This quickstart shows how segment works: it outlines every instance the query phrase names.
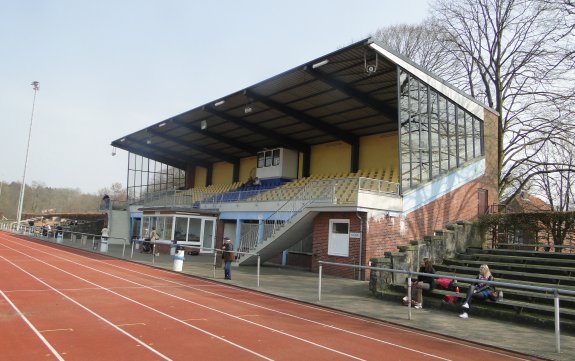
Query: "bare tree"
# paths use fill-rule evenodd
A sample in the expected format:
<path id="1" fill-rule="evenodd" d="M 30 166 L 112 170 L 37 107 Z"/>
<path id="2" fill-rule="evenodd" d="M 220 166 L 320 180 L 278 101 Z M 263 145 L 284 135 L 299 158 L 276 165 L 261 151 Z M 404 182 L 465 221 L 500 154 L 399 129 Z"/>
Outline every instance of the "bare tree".
<path id="1" fill-rule="evenodd" d="M 571 170 L 575 167 L 575 146 L 568 144 L 562 144 L 559 146 L 551 148 L 548 147 L 540 152 L 536 157 L 541 163 L 540 170 L 532 179 L 531 184 L 531 188 L 533 192 L 542 196 L 552 208 L 555 211 L 572 211 L 575 200 L 575 171 Z"/>
<path id="2" fill-rule="evenodd" d="M 539 168 L 541 160 L 535 157 L 544 147 L 570 143 L 575 133 L 574 120 L 575 76 L 574 43 L 575 5 L 572 0 L 437 0 L 432 3 L 432 19 L 419 25 L 400 25 L 379 29 L 373 36 L 390 48 L 406 56 L 482 101 L 498 112 L 498 162 L 500 199 L 512 199 L 535 175 L 569 169 L 553 163 L 553 167 Z"/>
<path id="3" fill-rule="evenodd" d="M 498 126 L 499 141 L 498 148 L 498 165 L 500 176 L 500 198 L 506 194 L 510 199 L 534 176 L 533 172 L 540 164 L 534 156 L 546 146 L 571 140 L 575 128 L 565 120 L 573 117 L 573 108 L 564 106 L 572 103 L 574 95 L 573 81 L 574 77 L 572 43 L 573 35 L 569 28 L 573 23 L 566 20 L 568 2 L 560 6 L 555 2 L 544 0 L 436 0 L 432 6 L 435 23 L 444 44 L 448 61 L 459 62 L 473 73 L 461 74 L 467 81 L 466 89 L 499 113 Z"/>
<path id="4" fill-rule="evenodd" d="M 575 172 L 571 169 L 575 168 L 575 147 L 570 144 L 562 144 L 551 149 L 547 148 L 540 152 L 537 156 L 541 163 L 540 170 L 532 179 L 531 190 L 544 197 L 548 203 L 556 213 L 547 217 L 543 217 L 542 221 L 548 233 L 553 239 L 554 245 L 563 245 L 568 234 L 572 232 L 575 228 L 575 217 L 573 217 L 573 204 L 575 201 Z M 555 247 L 555 252 L 561 252 L 562 247 Z M 561 171 L 556 171 L 557 167 L 561 167 Z"/>
<path id="5" fill-rule="evenodd" d="M 443 60 L 445 46 L 440 38 L 431 21 L 427 20 L 420 24 L 402 24 L 394 25 L 378 29 L 372 36 L 388 48 L 400 54 L 431 72 L 448 81 L 453 80 L 454 69 L 449 67 L 454 64 L 449 64 Z"/>

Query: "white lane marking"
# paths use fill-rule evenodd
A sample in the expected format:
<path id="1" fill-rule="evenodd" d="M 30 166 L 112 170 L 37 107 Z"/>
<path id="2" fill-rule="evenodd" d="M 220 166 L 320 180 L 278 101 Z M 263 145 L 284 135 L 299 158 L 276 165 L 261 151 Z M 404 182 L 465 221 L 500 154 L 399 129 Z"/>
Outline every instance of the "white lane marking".
<path id="1" fill-rule="evenodd" d="M 210 336 L 221 340 L 229 344 L 261 358 L 267 360 L 272 361 L 274 360 L 254 351 L 237 344 L 217 335 L 187 323 L 175 317 L 155 309 L 149 306 L 128 297 L 120 294 L 74 274 L 63 270 L 44 261 L 14 249 L 15 251 L 25 255 L 27 257 L 35 260 L 59 271 L 81 280 L 87 283 L 95 286 L 102 290 L 109 292 L 117 296 L 162 315 L 186 326 L 197 330 Z M 143 343 L 136 338 L 115 325 L 103 317 L 64 294 L 20 267 L 12 262 L 2 257 L 0 257 L 5 259 L 5 261 L 44 284 L 71 301 L 104 321 L 116 329 L 145 346 L 166 360 L 170 360 L 170 359 L 154 349 Z M 136 284 L 136 282 L 128 281 L 120 277 L 118 278 L 131 283 Z M 72 264 L 80 265 L 79 263 L 71 262 Z M 143 285 L 141 286 L 144 288 L 150 288 Z"/>
<path id="2" fill-rule="evenodd" d="M 46 339 L 36 328 L 28 319 L 18 308 L 4 293 L 4 292 L 0 290 L 0 293 L 3 297 L 11 306 L 17 313 L 36 335 L 46 346 L 58 360 L 63 361 L 65 360 L 54 348 Z"/>
<path id="3" fill-rule="evenodd" d="M 71 328 L 66 328 L 62 329 L 50 329 L 39 331 L 43 333 L 51 332 L 55 332 L 66 331 L 71 332 L 75 331 Z"/>
<path id="4" fill-rule="evenodd" d="M 14 267 L 46 286 L 70 301 L 96 317 L 111 326 L 118 331 L 122 333 L 154 353 L 160 357 L 165 360 L 171 360 L 170 358 L 164 355 L 158 351 L 152 348 L 137 338 L 118 327 L 114 324 L 105 318 L 66 295 L 60 291 L 56 289 L 44 281 L 40 279 L 26 270 L 2 256 L 0 258 L 9 263 Z M 33 257 L 27 256 L 29 257 L 34 259 Z M 39 260 L 37 261 L 44 262 Z"/>

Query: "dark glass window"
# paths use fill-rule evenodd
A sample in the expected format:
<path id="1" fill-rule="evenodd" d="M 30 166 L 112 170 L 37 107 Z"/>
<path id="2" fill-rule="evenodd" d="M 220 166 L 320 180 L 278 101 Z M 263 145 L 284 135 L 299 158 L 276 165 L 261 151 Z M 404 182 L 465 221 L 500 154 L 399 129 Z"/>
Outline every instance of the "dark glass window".
<path id="1" fill-rule="evenodd" d="M 270 167 L 272 164 L 272 151 L 266 151 L 265 154 L 265 167 Z"/>

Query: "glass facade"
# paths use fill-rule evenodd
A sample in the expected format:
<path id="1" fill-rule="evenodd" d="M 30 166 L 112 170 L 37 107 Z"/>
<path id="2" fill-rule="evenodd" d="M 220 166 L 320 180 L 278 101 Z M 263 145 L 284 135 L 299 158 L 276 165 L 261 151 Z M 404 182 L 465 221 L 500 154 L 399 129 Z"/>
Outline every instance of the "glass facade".
<path id="1" fill-rule="evenodd" d="M 147 194 L 161 191 L 181 189 L 185 188 L 185 171 L 132 153 L 130 153 L 128 163 L 128 175 L 127 180 L 128 200 L 132 201 L 140 199 Z"/>
<path id="2" fill-rule="evenodd" d="M 160 243 L 166 241 L 174 241 L 179 244 L 184 244 L 192 246 L 203 247 L 200 252 L 209 251 L 214 248 L 216 217 L 185 215 L 166 214 L 168 215 L 144 215 L 142 223 L 142 228 L 139 232 L 139 238 L 148 238 L 152 228 L 155 227 L 156 231 L 160 238 Z"/>
<path id="3" fill-rule="evenodd" d="M 413 188 L 469 161 L 484 155 L 483 138 L 483 122 L 443 95 L 400 67 L 398 72 L 399 92 L 399 113 L 401 184 L 404 191 Z"/>

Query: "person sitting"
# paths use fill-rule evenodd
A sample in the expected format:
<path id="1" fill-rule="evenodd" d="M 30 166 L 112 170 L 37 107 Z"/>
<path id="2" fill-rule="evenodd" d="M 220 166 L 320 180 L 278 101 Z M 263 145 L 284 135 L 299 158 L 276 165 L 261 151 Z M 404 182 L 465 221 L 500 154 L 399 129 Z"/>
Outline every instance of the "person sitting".
<path id="1" fill-rule="evenodd" d="M 418 309 L 422 309 L 423 297 L 423 290 L 430 291 L 434 289 L 436 283 L 434 277 L 429 276 L 419 275 L 416 282 L 412 283 L 412 298 L 415 302 L 414 307 Z M 424 258 L 423 262 L 420 265 L 418 272 L 421 273 L 435 274 L 436 272 L 430 259 Z"/>
<path id="2" fill-rule="evenodd" d="M 476 284 L 472 284 L 468 289 L 466 298 L 462 306 L 462 313 L 458 316 L 465 319 L 469 318 L 470 307 L 470 303 L 473 298 L 481 300 L 489 299 L 493 301 L 497 301 L 503 297 L 502 291 L 497 292 L 496 288 L 492 285 L 481 281 L 493 281 L 494 279 L 487 265 L 484 264 L 480 266 L 478 278 L 480 280 Z"/>

